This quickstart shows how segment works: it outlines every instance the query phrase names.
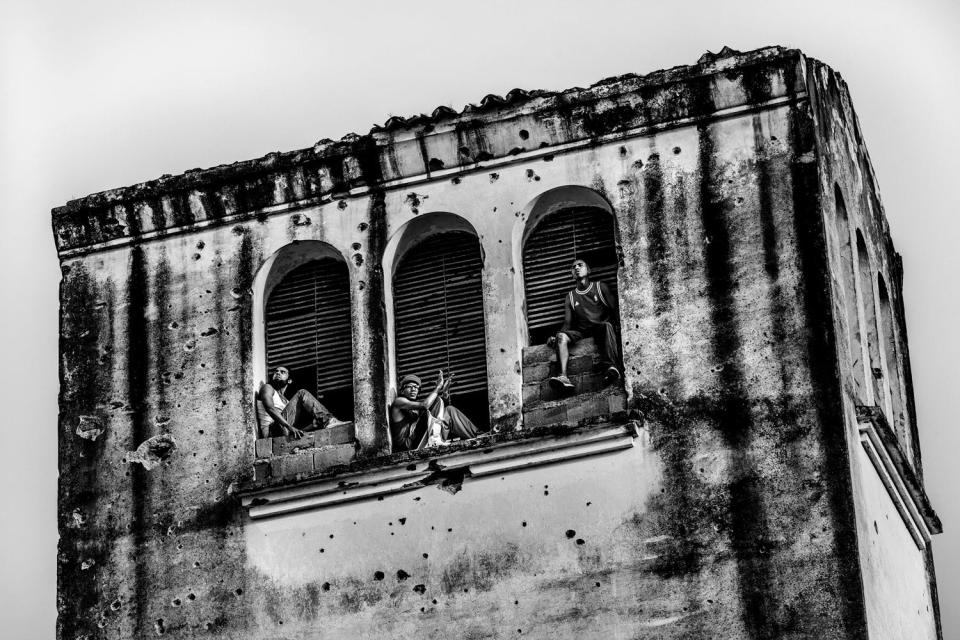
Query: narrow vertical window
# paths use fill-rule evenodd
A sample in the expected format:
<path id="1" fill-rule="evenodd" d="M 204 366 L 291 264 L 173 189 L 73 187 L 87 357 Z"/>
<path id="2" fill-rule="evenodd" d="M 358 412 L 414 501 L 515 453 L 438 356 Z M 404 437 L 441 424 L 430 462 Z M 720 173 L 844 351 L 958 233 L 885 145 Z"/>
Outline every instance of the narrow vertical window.
<path id="1" fill-rule="evenodd" d="M 564 317 L 564 299 L 574 283 L 569 271 L 574 258 L 581 258 L 591 267 L 591 279 L 603 281 L 616 293 L 618 260 L 614 238 L 614 221 L 609 213 L 597 207 L 571 207 L 549 214 L 538 223 L 523 246 L 523 268 L 526 298 L 526 310 L 530 344 L 542 344 L 562 326 Z"/>
<path id="2" fill-rule="evenodd" d="M 853 381 L 857 396 L 861 402 L 865 402 L 866 392 L 857 299 L 857 292 L 849 221 L 843 197 L 838 186 L 835 184 L 835 196 L 836 216 L 835 225 L 840 263 L 840 281 L 842 289 L 842 302 L 846 324 L 846 336 L 850 359 L 850 365 L 853 376 Z"/>
<path id="3" fill-rule="evenodd" d="M 866 338 L 869 360 L 869 369 L 873 383 L 874 395 L 874 405 L 883 407 L 885 400 L 883 380 L 883 373 L 880 356 L 880 349 L 872 273 L 869 257 L 864 239 L 859 229 L 856 234 L 860 290 L 866 333 Z"/>
<path id="4" fill-rule="evenodd" d="M 881 318 L 881 328 L 886 365 L 886 375 L 890 391 L 891 407 L 890 425 L 894 429 L 901 441 L 905 451 L 909 451 L 903 396 L 901 389 L 902 378 L 899 366 L 899 351 L 894 326 L 895 326 L 889 293 L 882 274 L 877 273 L 878 287 L 878 296 Z"/>
<path id="5" fill-rule="evenodd" d="M 482 261 L 478 239 L 473 234 L 462 231 L 450 231 L 431 236 L 409 248 L 400 259 L 393 281 L 396 357 L 397 372 L 401 376 L 409 374 L 420 376 L 426 382 L 434 378 L 438 369 L 456 376 L 451 392 L 455 405 L 464 412 L 484 431 L 489 425 L 487 385 L 485 324 L 481 281 Z"/>
<path id="6" fill-rule="evenodd" d="M 314 395 L 340 420 L 351 421 L 354 416 L 353 387 L 353 358 L 349 282 L 346 263 L 330 257 L 304 263 L 286 274 L 269 294 L 265 310 L 267 368 L 282 366 L 288 368 L 293 381 L 290 393 L 302 388 Z"/>

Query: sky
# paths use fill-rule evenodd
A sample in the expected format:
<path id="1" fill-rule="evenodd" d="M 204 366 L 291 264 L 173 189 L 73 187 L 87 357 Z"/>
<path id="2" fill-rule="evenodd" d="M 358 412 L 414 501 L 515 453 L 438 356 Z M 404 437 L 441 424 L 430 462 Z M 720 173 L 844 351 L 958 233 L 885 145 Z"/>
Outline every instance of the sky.
<path id="1" fill-rule="evenodd" d="M 945 639 L 960 636 L 960 565 L 960 503 L 953 494 L 960 430 L 954 428 L 953 383 L 960 354 L 958 278 L 960 267 L 957 175 L 960 83 L 960 4 L 947 1 L 727 1 L 641 2 L 497 1 L 349 2 L 255 1 L 68 2 L 1 0 L 0 7 L 0 297 L 8 311 L 0 315 L 0 399 L 6 416 L 0 470 L 6 512 L 0 518 L 0 626 L 11 639 L 54 637 L 56 553 L 58 266 L 50 224 L 50 208 L 87 194 L 171 174 L 310 146 L 318 140 L 366 130 L 393 115 L 412 115 L 446 105 L 457 109 L 490 93 L 502 95 L 514 87 L 555 90 L 590 84 L 602 78 L 695 63 L 701 53 L 728 45 L 741 51 L 776 44 L 798 48 L 838 70 L 848 83 L 878 179 L 894 242 L 904 261 L 906 310 L 926 487 L 946 531 L 933 539 Z"/>

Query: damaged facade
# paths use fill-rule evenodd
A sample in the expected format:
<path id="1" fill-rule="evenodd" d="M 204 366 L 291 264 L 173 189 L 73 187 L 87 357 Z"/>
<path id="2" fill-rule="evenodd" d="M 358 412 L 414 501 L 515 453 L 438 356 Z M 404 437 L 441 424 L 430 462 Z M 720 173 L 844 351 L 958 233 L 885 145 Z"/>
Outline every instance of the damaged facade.
<path id="1" fill-rule="evenodd" d="M 726 49 L 689 66 L 557 92 L 515 90 L 468 107 L 388 122 L 363 135 L 88 196 L 52 212 L 62 268 L 58 637 L 429 638 L 938 638 L 940 633 L 930 539 L 941 527 L 924 493 L 903 309 L 901 262 L 891 242 L 872 168 L 846 86 L 834 70 L 794 50 L 769 48 L 743 54 Z M 576 345 L 570 363 L 579 394 L 559 399 L 544 382 L 556 369 L 544 343 L 553 288 L 554 262 L 536 262 L 571 233 L 586 237 L 620 298 L 625 385 L 599 388 L 591 343 Z M 438 361 L 464 372 L 460 398 L 490 433 L 440 449 L 392 453 L 386 412 L 398 375 Z M 300 440 L 258 438 L 254 397 L 269 364 L 286 364 L 347 423 Z M 302 320 L 332 328 L 304 355 Z M 570 256 L 558 250 L 558 271 L 566 275 Z"/>

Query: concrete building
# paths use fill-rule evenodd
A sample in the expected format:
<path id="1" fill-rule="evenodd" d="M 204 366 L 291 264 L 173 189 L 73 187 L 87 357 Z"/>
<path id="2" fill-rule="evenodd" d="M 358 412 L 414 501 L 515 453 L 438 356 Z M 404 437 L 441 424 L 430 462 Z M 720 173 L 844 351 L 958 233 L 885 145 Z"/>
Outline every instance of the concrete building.
<path id="1" fill-rule="evenodd" d="M 941 526 L 924 492 L 901 291 L 902 274 L 847 86 L 831 68 L 792 49 L 707 53 L 694 65 L 557 92 L 514 90 L 456 111 L 445 107 L 301 150 L 159 179 L 82 198 L 52 212 L 61 265 L 60 525 L 58 638 L 216 637 L 221 638 L 939 638 L 940 630 L 930 539 Z M 556 369 L 545 338 L 556 329 L 573 255 L 588 256 L 598 275 L 619 291 L 625 384 L 602 387 L 591 342 L 578 343 L 569 366 L 578 394 L 561 398 L 545 381 Z M 414 372 L 431 381 L 438 366 L 459 374 L 454 401 L 489 433 L 440 448 L 393 453 L 386 417 L 399 374 Z M 258 437 L 254 396 L 269 367 L 283 364 L 348 424 L 294 440 Z"/>

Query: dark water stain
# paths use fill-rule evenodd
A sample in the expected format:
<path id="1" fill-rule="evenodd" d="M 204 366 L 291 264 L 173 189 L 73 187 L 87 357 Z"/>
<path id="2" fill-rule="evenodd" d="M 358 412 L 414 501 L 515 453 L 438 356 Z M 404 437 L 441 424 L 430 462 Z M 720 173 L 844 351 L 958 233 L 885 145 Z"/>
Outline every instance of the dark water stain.
<path id="1" fill-rule="evenodd" d="M 702 223 L 707 242 L 705 250 L 705 265 L 713 334 L 711 342 L 716 363 L 725 365 L 719 377 L 720 387 L 717 392 L 720 410 L 716 418 L 716 426 L 731 449 L 732 467 L 739 470 L 739 479 L 730 485 L 731 545 L 737 558 L 740 597 L 745 625 L 752 638 L 766 638 L 776 634 L 773 615 L 776 608 L 774 583 L 768 559 L 756 547 L 757 540 L 769 539 L 759 479 L 755 461 L 749 450 L 753 417 L 749 409 L 747 389 L 740 359 L 741 342 L 735 308 L 732 245 L 728 222 L 732 207 L 715 186 L 718 180 L 722 180 L 721 169 L 717 164 L 713 138 L 708 124 L 699 124 L 700 192 Z"/>
<path id="2" fill-rule="evenodd" d="M 813 124 L 809 106 L 800 107 L 791 102 L 789 110 L 790 146 L 794 154 L 791 165 L 794 223 L 801 272 L 802 296 L 810 327 L 805 336 L 813 389 L 825 463 L 822 473 L 831 485 L 828 493 L 833 519 L 834 546 L 838 563 L 838 590 L 846 596 L 836 605 L 842 610 L 839 622 L 848 637 L 867 637 L 862 579 L 857 558 L 858 541 L 856 532 L 853 496 L 844 430 L 834 428 L 843 421 L 839 364 L 836 357 L 837 349 L 828 284 L 829 280 L 826 258 L 826 234 L 823 228 L 816 163 L 802 161 L 802 156 L 815 150 Z M 795 86 L 794 70 L 790 66 L 787 73 L 788 86 Z"/>
<path id="3" fill-rule="evenodd" d="M 130 252 L 129 273 L 127 281 L 127 320 L 126 324 L 127 368 L 127 389 L 128 403 L 131 408 L 129 449 L 133 450 L 152 435 L 148 419 L 148 397 L 150 345 L 146 315 L 148 300 L 148 281 L 147 263 L 142 245 L 133 245 Z M 151 578 L 148 572 L 147 544 L 148 520 L 151 509 L 150 491 L 151 483 L 148 473 L 141 465 L 131 465 L 131 533 L 137 556 L 133 566 L 133 603 L 136 629 L 139 636 L 146 636 L 152 629 L 152 621 L 147 619 L 149 586 Z"/>

